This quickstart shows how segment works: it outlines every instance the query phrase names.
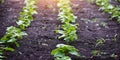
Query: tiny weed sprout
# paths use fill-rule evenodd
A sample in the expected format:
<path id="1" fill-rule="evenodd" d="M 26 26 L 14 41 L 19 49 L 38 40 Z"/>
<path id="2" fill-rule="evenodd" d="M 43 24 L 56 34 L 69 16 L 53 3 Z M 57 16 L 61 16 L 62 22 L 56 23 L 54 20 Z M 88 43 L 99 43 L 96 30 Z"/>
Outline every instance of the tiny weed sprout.
<path id="1" fill-rule="evenodd" d="M 68 56 L 65 55 L 68 54 L 74 55 L 80 57 L 80 56 L 77 49 L 75 47 L 68 45 L 63 44 L 59 44 L 55 47 L 58 47 L 56 49 L 52 50 L 51 55 L 53 55 L 55 58 L 55 60 L 70 60 L 72 59 Z"/>
<path id="2" fill-rule="evenodd" d="M 93 55 L 94 56 L 99 56 L 99 51 L 98 50 L 94 50 L 91 52 Z"/>
<path id="3" fill-rule="evenodd" d="M 105 39 L 101 38 L 102 39 L 98 39 L 96 42 L 96 46 L 102 45 L 106 42 Z"/>
<path id="4" fill-rule="evenodd" d="M 114 53 L 109 56 L 113 58 L 118 58 L 118 55 L 117 55 Z"/>
<path id="5" fill-rule="evenodd" d="M 107 52 L 103 52 L 99 50 L 94 50 L 91 52 L 94 57 L 97 56 L 101 56 L 102 57 L 108 54 Z"/>
<path id="6" fill-rule="evenodd" d="M 72 8 L 70 6 L 70 0 L 59 0 L 58 3 L 59 11 L 58 18 L 62 23 L 61 29 L 62 28 L 61 30 L 56 30 L 56 33 L 58 33 L 62 35 L 57 38 L 61 39 L 62 38 L 68 43 L 72 41 L 77 40 L 77 33 L 76 35 L 77 24 L 74 24 L 77 17 L 73 15 L 75 14 L 72 13 Z"/>
<path id="7" fill-rule="evenodd" d="M 107 25 L 107 23 L 105 22 L 101 22 L 101 25 L 104 27 L 108 26 Z"/>
<path id="8" fill-rule="evenodd" d="M 97 18 L 93 18 L 92 20 L 93 22 L 97 22 Z"/>

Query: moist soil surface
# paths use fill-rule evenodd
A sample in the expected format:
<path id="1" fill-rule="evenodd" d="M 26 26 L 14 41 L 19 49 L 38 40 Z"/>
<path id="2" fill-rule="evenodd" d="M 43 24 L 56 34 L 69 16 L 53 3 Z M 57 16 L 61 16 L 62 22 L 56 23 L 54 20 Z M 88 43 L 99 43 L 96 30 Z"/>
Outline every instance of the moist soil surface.
<path id="1" fill-rule="evenodd" d="M 73 60 L 113 60 L 119 60 L 120 56 L 120 38 L 119 40 L 120 32 L 120 28 L 119 23 L 116 22 L 116 19 L 110 19 L 110 15 L 101 11 L 97 10 L 100 8 L 94 3 L 90 4 L 85 0 L 71 0 L 71 6 L 73 9 L 73 13 L 78 17 L 76 23 L 79 24 L 77 31 L 78 37 L 78 41 L 72 42 L 69 44 L 75 46 L 79 51 L 79 52 L 82 56 L 86 56 L 84 58 L 80 58 L 73 56 L 71 56 Z M 57 20 L 58 11 L 57 4 L 56 0 L 38 0 L 37 4 L 37 8 L 38 14 L 33 16 L 34 18 L 34 22 L 33 20 L 31 24 L 25 31 L 29 34 L 26 36 L 24 36 L 24 38 L 18 41 L 20 45 L 20 47 L 16 48 L 14 52 L 7 52 L 4 54 L 8 57 L 7 58 L 3 60 L 55 60 L 52 58 L 54 57 L 50 55 L 51 50 L 55 49 L 57 44 L 64 43 L 66 43 L 62 40 L 58 40 L 57 38 L 59 35 L 55 33 L 55 30 L 60 28 L 59 26 L 61 25 L 60 21 Z M 5 0 L 5 2 L 1 4 L 0 5 L 0 37 L 1 37 L 5 34 L 6 30 L 7 27 L 12 26 L 16 26 L 16 24 L 15 22 L 19 16 L 19 13 L 22 9 L 24 5 L 24 1 L 22 0 Z M 106 40 L 105 41 L 103 44 L 95 46 L 97 45 L 96 41 L 102 39 Z M 98 56 L 94 57 L 94 55 L 90 52 L 94 51 L 95 50 L 99 51 L 99 52 Z M 120 4 L 114 1 L 110 4 L 116 5 L 118 5 Z M 114 54 L 116 56 L 114 57 L 109 57 Z"/>

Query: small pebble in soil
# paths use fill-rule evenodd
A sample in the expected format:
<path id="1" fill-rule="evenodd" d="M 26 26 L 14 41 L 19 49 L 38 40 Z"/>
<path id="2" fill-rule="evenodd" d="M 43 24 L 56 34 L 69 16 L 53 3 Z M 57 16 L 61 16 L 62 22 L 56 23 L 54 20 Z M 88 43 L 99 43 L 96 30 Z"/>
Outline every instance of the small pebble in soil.
<path id="1" fill-rule="evenodd" d="M 98 27 L 97 30 L 100 30 L 102 28 Z"/>
<path id="2" fill-rule="evenodd" d="M 86 26 L 87 29 L 89 26 Z"/>
<path id="3" fill-rule="evenodd" d="M 23 53 L 19 51 L 18 53 L 22 55 Z"/>
<path id="4" fill-rule="evenodd" d="M 95 24 L 95 26 L 99 26 L 99 24 Z"/>
<path id="5" fill-rule="evenodd" d="M 43 46 L 48 46 L 48 44 L 46 43 L 42 43 Z"/>
<path id="6" fill-rule="evenodd" d="M 14 9 L 11 8 L 9 9 L 8 10 L 8 11 L 12 11 Z"/>
<path id="7" fill-rule="evenodd" d="M 88 21 L 84 22 L 87 24 L 88 24 Z"/>

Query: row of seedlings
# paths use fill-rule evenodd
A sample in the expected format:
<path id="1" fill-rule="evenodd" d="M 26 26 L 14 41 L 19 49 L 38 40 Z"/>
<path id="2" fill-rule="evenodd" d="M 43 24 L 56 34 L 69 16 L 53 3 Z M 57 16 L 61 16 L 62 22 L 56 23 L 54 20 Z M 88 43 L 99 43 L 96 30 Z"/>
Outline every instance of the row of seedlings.
<path id="1" fill-rule="evenodd" d="M 56 30 L 56 34 L 57 33 L 61 35 L 57 38 L 60 39 L 66 40 L 64 41 L 68 43 L 66 44 L 70 44 L 69 43 L 78 39 L 76 32 L 77 26 L 78 25 L 74 23 L 77 21 L 75 21 L 77 17 L 73 15 L 75 14 L 72 13 L 72 8 L 70 6 L 70 0 L 58 0 L 58 4 L 59 10 L 58 18 L 62 24 L 61 29 L 60 30 Z M 64 44 L 59 44 L 55 47 L 58 47 L 56 49 L 52 50 L 51 55 L 53 55 L 55 60 L 73 60 L 68 56 L 66 55 L 69 54 L 74 55 L 79 57 L 80 56 L 78 52 L 78 48 L 77 50 L 74 46 Z"/>
<path id="2" fill-rule="evenodd" d="M 0 39 L 0 58 L 1 60 L 6 57 L 3 56 L 3 54 L 4 52 L 9 51 L 14 51 L 14 47 L 13 46 L 19 47 L 19 45 L 17 41 L 17 39 L 22 39 L 24 35 L 28 35 L 26 34 L 28 33 L 24 32 L 26 26 L 27 28 L 30 24 L 32 20 L 33 22 L 33 15 L 37 13 L 35 9 L 36 9 L 35 3 L 36 5 L 36 0 L 25 0 L 25 4 L 26 4 L 23 8 L 23 9 L 20 13 L 20 17 L 19 17 L 17 22 L 16 20 L 16 22 L 18 26 L 18 27 L 13 26 L 7 27 L 5 35 Z"/>
<path id="3" fill-rule="evenodd" d="M 98 5 L 100 7 L 99 10 L 103 10 L 105 12 L 110 14 L 111 16 L 111 20 L 113 17 L 114 19 L 115 17 L 120 24 L 120 11 L 119 13 L 120 8 L 118 7 L 116 7 L 109 3 L 109 0 L 96 0 L 96 5 Z M 119 1 L 120 0 L 118 0 L 118 1 Z"/>
<path id="4" fill-rule="evenodd" d="M 100 7 L 99 10 L 103 10 L 102 11 L 111 15 L 111 18 L 109 19 L 113 19 L 113 18 L 117 19 L 117 22 L 120 23 L 120 11 L 119 13 L 120 7 L 119 6 L 115 6 L 109 3 L 113 0 L 90 0 L 88 1 L 93 2 L 95 1 L 96 5 L 98 5 Z M 101 56 L 102 54 L 106 55 L 106 52 L 103 52 L 98 50 L 94 50 L 92 51 L 93 57 L 96 56 Z M 95 48 L 96 47 L 97 47 L 104 44 L 105 42 L 106 41 L 102 38 L 103 39 L 98 39 L 96 42 Z M 116 57 L 118 55 L 115 55 L 114 53 L 109 56 L 111 57 Z M 114 1 L 120 2 L 120 0 L 116 0 Z"/>
<path id="5" fill-rule="evenodd" d="M 115 6 L 110 3 L 112 0 L 96 0 L 95 3 L 96 1 L 96 5 L 98 5 L 100 7 L 99 10 L 103 10 L 102 11 L 107 13 L 111 15 L 111 18 L 109 19 L 116 19 L 119 24 L 120 22 L 120 7 L 119 6 Z M 118 55 L 115 55 L 114 53 L 109 56 L 116 58 L 115 57 Z M 103 52 L 96 51 L 95 55 L 97 52 L 97 55 L 102 53 Z M 102 41 L 101 39 L 101 44 L 102 43 L 104 43 L 105 42 L 103 38 L 103 42 Z M 120 2 L 120 0 L 116 0 L 114 1 Z M 100 41 L 98 41 L 99 42 L 100 44 Z"/>

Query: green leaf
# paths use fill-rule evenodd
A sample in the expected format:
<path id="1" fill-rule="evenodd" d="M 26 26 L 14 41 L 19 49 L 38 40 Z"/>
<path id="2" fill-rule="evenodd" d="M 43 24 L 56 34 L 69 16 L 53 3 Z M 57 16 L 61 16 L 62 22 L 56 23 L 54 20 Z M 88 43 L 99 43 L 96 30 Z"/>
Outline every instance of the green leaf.
<path id="1" fill-rule="evenodd" d="M 13 38 L 7 41 L 8 43 L 13 42 L 14 42 L 18 39 Z"/>
<path id="2" fill-rule="evenodd" d="M 79 53 L 75 51 L 70 51 L 69 53 L 73 55 L 75 55 L 79 57 L 80 57 Z"/>
<path id="3" fill-rule="evenodd" d="M 9 51 L 14 51 L 14 49 L 9 47 L 5 47 L 4 50 Z"/>
<path id="4" fill-rule="evenodd" d="M 64 31 L 62 30 L 56 30 L 56 33 L 63 34 L 64 34 Z"/>
<path id="5" fill-rule="evenodd" d="M 15 44 L 15 46 L 19 47 L 20 46 L 18 42 L 14 42 Z"/>
<path id="6" fill-rule="evenodd" d="M 24 22 L 25 21 L 19 20 L 20 21 L 16 22 L 18 25 L 22 25 Z"/>

